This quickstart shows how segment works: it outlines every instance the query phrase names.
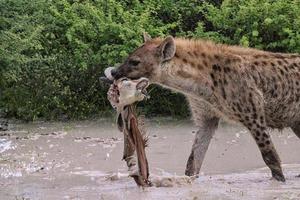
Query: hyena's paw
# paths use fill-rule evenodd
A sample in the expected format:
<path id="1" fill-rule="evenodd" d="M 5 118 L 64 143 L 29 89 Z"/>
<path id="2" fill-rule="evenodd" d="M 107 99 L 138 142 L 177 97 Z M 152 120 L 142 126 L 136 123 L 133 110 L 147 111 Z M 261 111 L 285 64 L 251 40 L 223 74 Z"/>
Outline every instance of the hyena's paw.
<path id="1" fill-rule="evenodd" d="M 186 169 L 185 174 L 185 175 L 190 177 L 194 177 L 198 178 L 199 176 L 200 175 L 193 170 L 191 169 Z"/>
<path id="2" fill-rule="evenodd" d="M 272 173 L 272 179 L 274 179 L 278 181 L 285 182 L 285 178 L 282 172 L 281 171 L 277 171 L 273 170 Z"/>
<path id="3" fill-rule="evenodd" d="M 195 172 L 194 168 L 190 165 L 188 165 L 185 171 L 185 175 L 188 176 L 193 176 Z"/>
<path id="4" fill-rule="evenodd" d="M 195 163 L 193 162 L 195 162 L 193 154 L 193 151 L 189 157 L 186 167 L 185 174 L 187 176 L 193 176 L 197 175 L 197 173 L 195 167 Z"/>

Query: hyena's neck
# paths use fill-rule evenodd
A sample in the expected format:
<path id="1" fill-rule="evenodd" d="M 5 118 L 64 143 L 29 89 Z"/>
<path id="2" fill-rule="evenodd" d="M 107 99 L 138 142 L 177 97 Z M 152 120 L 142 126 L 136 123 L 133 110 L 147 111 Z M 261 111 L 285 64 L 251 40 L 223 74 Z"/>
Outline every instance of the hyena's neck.
<path id="1" fill-rule="evenodd" d="M 179 39 L 175 39 L 176 48 L 176 52 L 174 57 L 169 61 L 163 64 L 161 69 L 161 73 L 159 77 L 155 82 L 161 85 L 188 95 L 196 96 L 209 97 L 213 94 L 212 87 L 214 85 L 210 74 L 213 73 L 213 68 L 221 69 L 226 65 L 233 67 L 237 64 L 241 62 L 241 57 L 235 52 L 246 51 L 242 49 L 234 47 L 230 48 L 225 45 L 216 44 L 212 42 L 208 41 L 196 40 L 198 41 Z M 243 54 L 251 53 L 254 50 L 249 50 Z"/>
<path id="2" fill-rule="evenodd" d="M 161 73 L 160 77 L 156 82 L 161 85 L 168 88 L 175 90 L 182 93 L 186 95 L 198 97 L 208 98 L 212 95 L 211 84 L 212 82 L 209 75 L 213 64 L 210 60 L 201 58 L 201 54 L 205 56 L 207 54 L 203 54 L 199 51 L 199 56 L 195 56 L 195 52 L 191 55 L 193 53 L 186 52 L 185 55 L 181 52 L 177 52 L 174 58 L 170 61 L 162 65 Z M 215 61 L 214 64 L 218 64 Z M 211 55 L 207 55 L 209 57 Z"/>
<path id="3" fill-rule="evenodd" d="M 155 82 L 163 86 L 177 91 L 187 95 L 191 95 L 196 97 L 208 97 L 212 95 L 211 85 L 212 81 L 210 77 L 210 73 L 212 68 L 212 65 L 217 64 L 221 64 L 220 59 L 222 53 L 218 45 L 208 42 L 195 41 L 183 40 L 176 40 L 176 52 L 174 57 L 169 61 L 163 64 L 161 68 L 161 73 L 159 77 Z"/>

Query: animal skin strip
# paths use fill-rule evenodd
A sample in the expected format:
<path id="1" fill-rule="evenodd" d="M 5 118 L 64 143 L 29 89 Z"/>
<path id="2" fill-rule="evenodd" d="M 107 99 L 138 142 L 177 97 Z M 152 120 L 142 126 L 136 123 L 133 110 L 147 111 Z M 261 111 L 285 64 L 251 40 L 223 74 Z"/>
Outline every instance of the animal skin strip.
<path id="1" fill-rule="evenodd" d="M 127 109 L 128 109 L 128 118 L 126 121 L 130 122 L 129 126 L 130 128 L 131 129 L 127 130 L 130 143 L 130 145 L 133 145 L 136 151 L 138 161 L 138 165 L 139 173 L 130 175 L 134 178 L 134 179 L 137 184 L 137 185 L 145 187 L 146 186 L 151 186 L 151 182 L 148 180 L 149 176 L 149 168 L 145 150 L 147 139 L 141 133 L 139 129 L 138 122 L 138 120 L 136 116 L 134 107 L 133 105 L 129 105 Z"/>

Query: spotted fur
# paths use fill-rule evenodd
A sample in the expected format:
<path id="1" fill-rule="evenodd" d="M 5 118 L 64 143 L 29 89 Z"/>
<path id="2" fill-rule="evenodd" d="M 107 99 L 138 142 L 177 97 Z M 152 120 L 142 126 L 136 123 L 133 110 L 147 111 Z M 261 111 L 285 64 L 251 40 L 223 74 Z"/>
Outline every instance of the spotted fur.
<path id="1" fill-rule="evenodd" d="M 143 45 L 130 55 L 125 63 L 118 68 L 115 77 L 126 76 L 130 78 L 137 78 L 145 76 L 155 83 L 182 93 L 187 96 L 190 103 L 194 120 L 199 128 L 199 134 L 213 134 L 217 127 L 217 123 L 212 123 L 213 119 L 225 118 L 242 124 L 249 129 L 259 148 L 265 162 L 271 170 L 274 178 L 281 181 L 285 180 L 281 169 L 279 157 L 269 135 L 268 128 L 276 128 L 281 129 L 291 126 L 298 136 L 300 131 L 300 55 L 292 54 L 274 53 L 247 48 L 217 44 L 209 41 L 167 38 L 163 40 L 159 38 L 146 41 Z M 192 175 L 199 173 L 200 167 L 194 172 L 197 167 L 193 166 L 185 174 Z M 196 136 L 192 151 L 200 148 Z M 129 65 L 131 59 L 139 60 L 138 65 L 134 66 Z M 201 154 L 204 158 L 207 147 Z M 195 155 L 191 153 L 190 160 L 194 159 Z M 204 146 L 208 146 L 210 139 Z M 187 165 L 195 165 L 191 162 Z"/>

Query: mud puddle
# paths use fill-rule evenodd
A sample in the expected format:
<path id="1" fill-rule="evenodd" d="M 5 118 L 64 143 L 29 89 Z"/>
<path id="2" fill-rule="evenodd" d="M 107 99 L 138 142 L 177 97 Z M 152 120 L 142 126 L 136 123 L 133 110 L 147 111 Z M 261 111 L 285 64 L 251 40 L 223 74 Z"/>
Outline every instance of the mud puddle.
<path id="1" fill-rule="evenodd" d="M 117 129 L 114 122 L 108 120 L 86 121 L 66 123 L 47 123 L 13 124 L 10 131 L 0 132 L 0 200 L 15 199 L 125 199 L 225 199 L 300 199 L 300 178 L 295 177 L 300 174 L 300 140 L 288 129 L 281 132 L 274 131 L 271 135 L 283 163 L 284 172 L 287 180 L 285 184 L 270 180 L 270 173 L 264 164 L 255 143 L 245 128 L 235 125 L 221 124 L 211 143 L 202 168 L 200 177 L 194 180 L 187 179 L 184 175 L 186 161 L 189 154 L 196 128 L 189 122 L 157 119 L 151 122 L 148 128 L 150 146 L 147 150 L 151 176 L 153 180 L 164 179 L 165 183 L 164 187 L 138 188 L 132 179 L 128 177 L 127 169 L 125 162 L 121 160 L 123 148 L 123 136 Z"/>

